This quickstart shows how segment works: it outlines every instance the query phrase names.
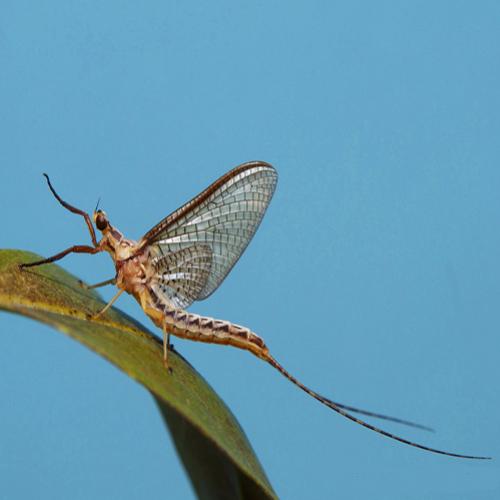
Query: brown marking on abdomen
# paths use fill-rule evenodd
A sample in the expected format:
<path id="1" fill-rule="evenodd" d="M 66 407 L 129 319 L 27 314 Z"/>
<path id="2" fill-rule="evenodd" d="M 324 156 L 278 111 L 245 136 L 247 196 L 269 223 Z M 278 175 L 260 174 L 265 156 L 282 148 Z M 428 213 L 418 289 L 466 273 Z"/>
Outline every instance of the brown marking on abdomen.
<path id="1" fill-rule="evenodd" d="M 146 313 L 159 328 L 165 328 L 173 335 L 195 341 L 228 345 L 249 351 L 260 358 L 267 359 L 268 350 L 262 338 L 246 328 L 223 320 L 219 320 L 190 313 L 181 309 L 176 309 L 168 304 L 164 303 L 154 290 L 148 287 L 147 291 L 149 295 L 146 307 L 142 306 Z"/>

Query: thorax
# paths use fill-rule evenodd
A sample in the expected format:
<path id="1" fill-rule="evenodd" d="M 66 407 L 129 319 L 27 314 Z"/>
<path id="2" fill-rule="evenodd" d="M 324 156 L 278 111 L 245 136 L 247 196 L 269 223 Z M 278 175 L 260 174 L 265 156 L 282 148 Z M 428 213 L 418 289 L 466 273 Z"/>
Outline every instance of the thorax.
<path id="1" fill-rule="evenodd" d="M 148 250 L 144 248 L 136 241 L 125 238 L 119 231 L 114 228 L 110 227 L 110 230 L 103 237 L 100 243 L 101 247 L 110 254 L 115 264 L 116 272 L 116 286 L 137 297 L 142 294 L 143 290 L 147 283 L 148 278 L 147 274 L 149 254 Z"/>

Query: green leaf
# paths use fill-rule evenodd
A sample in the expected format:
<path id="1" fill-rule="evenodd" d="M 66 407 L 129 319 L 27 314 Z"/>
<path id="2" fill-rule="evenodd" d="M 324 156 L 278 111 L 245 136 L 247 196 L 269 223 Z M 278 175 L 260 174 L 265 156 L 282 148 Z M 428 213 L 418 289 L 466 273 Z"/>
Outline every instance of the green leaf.
<path id="1" fill-rule="evenodd" d="M 266 499 L 277 498 L 243 431 L 228 408 L 207 383 L 184 358 L 175 352 L 169 353 L 169 362 L 174 371 L 170 375 L 163 366 L 161 341 L 136 321 L 114 308 L 95 321 L 89 317 L 102 308 L 104 303 L 96 292 L 83 289 L 76 278 L 58 266 L 51 264 L 19 271 L 18 264 L 40 259 L 36 254 L 14 250 L 0 250 L 0 309 L 24 315 L 53 326 L 102 356 L 151 391 L 170 430 L 177 449 L 199 498 L 204 499 Z"/>

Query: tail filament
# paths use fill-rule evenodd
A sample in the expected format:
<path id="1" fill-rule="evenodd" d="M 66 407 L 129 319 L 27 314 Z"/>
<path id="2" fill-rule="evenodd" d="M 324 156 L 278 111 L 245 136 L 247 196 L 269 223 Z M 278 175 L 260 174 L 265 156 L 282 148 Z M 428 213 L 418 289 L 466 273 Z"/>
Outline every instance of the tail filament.
<path id="1" fill-rule="evenodd" d="M 390 433 L 357 418 L 350 414 L 345 410 L 357 411 L 371 416 L 388 419 L 396 421 L 401 420 L 369 412 L 363 410 L 359 411 L 354 408 L 338 404 L 329 399 L 322 396 L 304 385 L 287 371 L 268 353 L 264 359 L 272 366 L 294 384 L 321 403 L 348 419 L 362 426 L 389 438 L 419 449 L 443 455 L 461 458 L 482 460 L 491 458 L 492 457 L 474 456 L 448 452 L 433 448 L 413 442 Z M 399 422 L 408 424 L 407 420 Z"/>

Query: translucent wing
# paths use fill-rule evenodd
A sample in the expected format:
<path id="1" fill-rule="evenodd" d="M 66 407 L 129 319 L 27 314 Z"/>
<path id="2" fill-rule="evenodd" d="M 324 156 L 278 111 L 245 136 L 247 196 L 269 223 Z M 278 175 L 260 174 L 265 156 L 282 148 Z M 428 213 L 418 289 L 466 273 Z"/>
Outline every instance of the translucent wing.
<path id="1" fill-rule="evenodd" d="M 260 223 L 274 192 L 277 180 L 277 173 L 272 166 L 264 162 L 249 162 L 235 168 L 220 178 L 201 193 L 183 206 L 175 211 L 144 235 L 141 241 L 142 247 L 149 246 L 153 257 L 153 264 L 164 278 L 163 289 L 158 280 L 158 287 L 176 303 L 185 308 L 195 300 L 201 300 L 207 297 L 219 286 L 245 249 L 253 236 Z M 210 258 L 206 255 L 210 251 Z"/>
<path id="2" fill-rule="evenodd" d="M 178 308 L 186 308 L 198 297 L 205 286 L 209 277 L 212 264 L 212 252 L 209 246 L 205 245 L 194 244 L 185 248 L 175 251 L 154 259 L 153 266 L 155 273 L 151 285 L 157 294 L 162 294 L 167 295 L 172 303 Z"/>

